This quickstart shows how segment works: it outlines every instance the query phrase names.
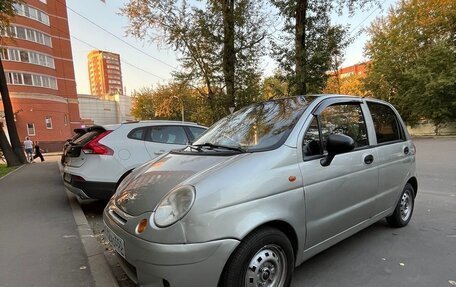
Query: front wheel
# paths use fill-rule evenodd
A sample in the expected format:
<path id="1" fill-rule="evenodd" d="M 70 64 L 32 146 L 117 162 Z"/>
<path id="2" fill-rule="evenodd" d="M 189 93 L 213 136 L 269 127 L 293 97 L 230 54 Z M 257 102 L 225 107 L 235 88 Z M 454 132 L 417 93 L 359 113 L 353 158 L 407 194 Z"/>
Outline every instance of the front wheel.
<path id="1" fill-rule="evenodd" d="M 403 190 L 399 201 L 397 204 L 393 214 L 386 218 L 390 226 L 395 227 L 402 227 L 407 225 L 411 219 L 414 207 L 414 196 L 415 192 L 413 186 L 409 183 L 407 183 Z"/>
<path id="2" fill-rule="evenodd" d="M 288 238 L 284 233 L 277 229 L 268 227 L 257 230 L 246 237 L 232 254 L 225 267 L 219 283 L 219 287 L 287 287 L 291 284 L 291 279 L 294 268 L 294 254 L 292 246 Z"/>

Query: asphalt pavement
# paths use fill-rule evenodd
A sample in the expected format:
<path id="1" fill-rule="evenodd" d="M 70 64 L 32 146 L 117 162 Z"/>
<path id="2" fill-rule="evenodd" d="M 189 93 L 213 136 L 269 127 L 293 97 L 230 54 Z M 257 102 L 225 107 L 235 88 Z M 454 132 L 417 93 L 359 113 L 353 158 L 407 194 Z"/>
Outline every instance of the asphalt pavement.
<path id="1" fill-rule="evenodd" d="M 28 164 L 0 180 L 0 287 L 22 287 L 35 286 L 39 287 L 86 286 L 95 286 L 88 263 L 88 259 L 84 250 L 67 196 L 63 187 L 56 161 L 39 162 Z"/>

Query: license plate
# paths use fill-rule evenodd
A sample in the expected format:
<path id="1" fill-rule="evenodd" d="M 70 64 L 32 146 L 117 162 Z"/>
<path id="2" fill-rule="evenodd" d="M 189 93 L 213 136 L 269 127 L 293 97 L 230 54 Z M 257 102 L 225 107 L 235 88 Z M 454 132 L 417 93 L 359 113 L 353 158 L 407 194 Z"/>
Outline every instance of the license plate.
<path id="1" fill-rule="evenodd" d="M 69 183 L 71 183 L 71 174 L 65 173 L 64 174 L 64 181 L 65 181 Z"/>
<path id="2" fill-rule="evenodd" d="M 120 254 L 121 256 L 125 258 L 125 254 L 124 241 L 111 230 L 105 225 L 105 234 L 107 238 L 116 252 Z"/>

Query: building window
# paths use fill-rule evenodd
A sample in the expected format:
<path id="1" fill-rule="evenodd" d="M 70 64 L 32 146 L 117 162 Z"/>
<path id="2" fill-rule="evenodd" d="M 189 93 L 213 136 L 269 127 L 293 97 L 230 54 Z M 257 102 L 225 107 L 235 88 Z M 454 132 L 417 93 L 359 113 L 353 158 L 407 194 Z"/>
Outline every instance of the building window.
<path id="1" fill-rule="evenodd" d="M 68 118 L 67 114 L 64 114 L 64 125 L 67 126 L 68 124 Z"/>
<path id="2" fill-rule="evenodd" d="M 119 70 L 119 67 L 118 66 L 108 65 L 107 64 L 107 68 L 110 69 Z"/>
<path id="3" fill-rule="evenodd" d="M 17 72 L 5 72 L 6 79 L 8 84 L 15 85 L 22 85 L 40 87 L 53 89 L 58 90 L 56 78 L 43 75 L 34 74 Z"/>
<path id="4" fill-rule="evenodd" d="M 21 62 L 34 64 L 43 66 L 51 68 L 55 68 L 54 58 L 43 54 L 32 51 L 25 50 L 13 48 L 2 48 L 0 51 L 0 56 L 2 60 Z"/>
<path id="5" fill-rule="evenodd" d="M 27 132 L 28 136 L 34 136 L 36 135 L 35 130 L 35 128 L 34 123 L 27 123 Z"/>
<path id="6" fill-rule="evenodd" d="M 45 4 L 47 4 L 47 0 L 41 0 L 39 1 Z"/>
<path id="7" fill-rule="evenodd" d="M 17 12 L 17 15 L 21 16 L 38 21 L 44 24 L 49 26 L 50 22 L 49 21 L 49 16 L 45 13 L 42 11 L 30 6 L 22 4 L 15 4 L 14 6 Z"/>
<path id="8" fill-rule="evenodd" d="M 11 25 L 6 29 L 3 30 L 1 34 L 3 36 L 11 37 L 30 41 L 45 45 L 51 47 L 52 47 L 51 37 L 50 36 L 36 30 L 28 28 Z"/>
<path id="9" fill-rule="evenodd" d="M 52 129 L 52 117 L 48 116 L 46 116 L 45 120 L 45 124 L 47 129 Z"/>

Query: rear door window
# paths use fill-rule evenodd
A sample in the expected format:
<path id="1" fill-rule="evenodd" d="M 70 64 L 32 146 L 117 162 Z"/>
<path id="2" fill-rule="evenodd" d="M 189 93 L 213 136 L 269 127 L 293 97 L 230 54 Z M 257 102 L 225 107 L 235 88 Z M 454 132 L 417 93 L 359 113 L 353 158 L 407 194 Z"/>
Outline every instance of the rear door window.
<path id="1" fill-rule="evenodd" d="M 182 126 L 155 126 L 154 127 L 150 127 L 145 139 L 147 141 L 159 143 L 171 144 L 186 145 L 188 141 L 186 134 Z"/>
<path id="2" fill-rule="evenodd" d="M 368 102 L 368 105 L 372 118 L 376 134 L 377 144 L 381 144 L 398 141 L 404 139 L 403 132 L 400 126 L 396 115 L 392 109 L 386 105 L 378 103 Z"/>

